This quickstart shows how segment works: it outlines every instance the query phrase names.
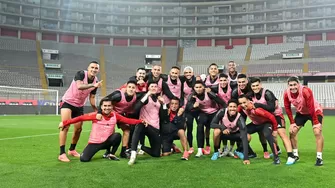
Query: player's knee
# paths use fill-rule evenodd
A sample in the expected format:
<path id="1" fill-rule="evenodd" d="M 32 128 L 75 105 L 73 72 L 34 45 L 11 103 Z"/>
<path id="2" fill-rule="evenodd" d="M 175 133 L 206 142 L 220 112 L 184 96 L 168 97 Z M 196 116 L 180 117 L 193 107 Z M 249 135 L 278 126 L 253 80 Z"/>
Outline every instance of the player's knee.
<path id="1" fill-rule="evenodd" d="M 220 135 L 221 131 L 220 129 L 214 129 L 214 133 L 213 131 L 214 136 L 216 136 Z"/>
<path id="2" fill-rule="evenodd" d="M 120 133 L 114 133 L 114 139 L 118 141 L 118 140 L 122 141 L 121 140 L 122 137 Z"/>
<path id="3" fill-rule="evenodd" d="M 125 129 L 124 131 L 123 129 L 123 135 L 125 136 L 129 136 L 130 134 L 130 130 L 129 129 Z"/>
<path id="4" fill-rule="evenodd" d="M 315 137 L 321 137 L 322 135 L 322 131 L 319 129 L 316 128 L 314 129 L 313 130 Z"/>
<path id="5" fill-rule="evenodd" d="M 82 128 L 80 127 L 75 129 L 75 133 L 79 134 L 78 133 L 80 134 L 82 132 Z"/>

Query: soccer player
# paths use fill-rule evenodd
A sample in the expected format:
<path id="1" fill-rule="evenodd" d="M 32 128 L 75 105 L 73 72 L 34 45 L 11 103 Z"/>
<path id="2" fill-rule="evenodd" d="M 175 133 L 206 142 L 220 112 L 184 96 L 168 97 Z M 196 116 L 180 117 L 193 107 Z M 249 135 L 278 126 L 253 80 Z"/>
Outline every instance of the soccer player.
<path id="1" fill-rule="evenodd" d="M 183 85 L 179 77 L 180 72 L 180 68 L 177 66 L 173 66 L 171 69 L 166 82 L 167 85 L 172 94 L 181 100 L 180 102 L 182 102 L 179 104 L 183 105 L 184 101 L 183 94 Z M 164 97 L 164 101 L 168 104 L 170 101 L 170 100 L 165 94 Z"/>
<path id="2" fill-rule="evenodd" d="M 120 160 L 114 155 L 120 145 L 121 139 L 121 134 L 115 132 L 115 123 L 133 124 L 132 125 L 141 123 L 145 123 L 144 121 L 135 119 L 126 118 L 113 111 L 112 101 L 107 98 L 103 98 L 100 102 L 100 106 L 102 110 L 103 119 L 99 120 L 96 119 L 97 112 L 95 112 L 79 116 L 75 118 L 62 121 L 59 125 L 59 129 L 63 129 L 67 127 L 71 124 L 74 124 L 79 122 L 88 121 L 92 121 L 92 128 L 89 139 L 88 144 L 85 148 L 80 158 L 80 162 L 89 162 L 96 153 L 101 150 L 106 149 L 107 151 L 105 157 L 111 160 Z"/>
<path id="3" fill-rule="evenodd" d="M 260 78 L 251 78 L 250 80 L 252 91 L 252 100 L 256 108 L 260 107 L 266 110 L 274 115 L 276 119 L 278 126 L 278 131 L 276 132 L 275 133 L 275 141 L 277 148 L 278 153 L 281 153 L 279 146 L 278 148 L 277 139 L 277 132 L 281 138 L 283 142 L 287 152 L 288 156 L 287 165 L 290 165 L 295 163 L 295 158 L 292 152 L 292 148 L 291 143 L 286 133 L 284 115 L 283 117 L 282 109 L 278 104 L 278 100 L 270 90 L 263 88 L 261 82 Z"/>
<path id="4" fill-rule="evenodd" d="M 290 137 L 293 149 L 293 155 L 297 156 L 297 160 L 299 160 L 297 140 L 297 135 L 299 131 L 305 124 L 309 119 L 312 123 L 313 131 L 316 139 L 316 147 L 317 153 L 315 166 L 322 166 L 323 164 L 322 154 L 324 143 L 324 139 L 322 133 L 322 129 L 323 111 L 319 103 L 314 99 L 312 90 L 305 86 L 301 85 L 299 79 L 296 77 L 290 77 L 288 80 L 288 87 L 284 94 L 284 104 L 287 115 L 290 121 Z M 296 115 L 294 119 L 293 117 L 291 107 L 291 103 L 296 109 Z"/>
<path id="5" fill-rule="evenodd" d="M 146 70 L 143 68 L 138 68 L 136 74 L 136 76 L 133 76 L 129 78 L 129 80 L 134 81 L 137 83 L 136 86 L 136 91 L 137 93 L 142 92 L 146 92 L 147 86 L 145 81 L 146 77 Z M 127 87 L 127 83 L 125 84 L 124 85 L 120 87 L 120 89 L 125 88 Z"/>
<path id="6" fill-rule="evenodd" d="M 211 87 L 210 86 L 219 84 L 219 76 L 218 65 L 214 63 L 213 63 L 209 65 L 208 70 L 209 75 L 206 78 L 204 82 L 207 87 Z"/>
<path id="7" fill-rule="evenodd" d="M 213 92 L 217 93 L 217 94 L 226 104 L 231 98 L 231 94 L 232 96 L 233 91 L 229 83 L 228 76 L 227 74 L 221 73 L 219 76 L 219 85 L 213 85 L 210 89 L 214 91 Z M 221 155 L 222 156 L 229 156 L 233 157 L 234 155 L 234 153 L 232 151 L 234 147 L 235 143 L 234 139 L 230 141 L 230 148 L 227 147 L 227 140 L 222 139 L 223 145 L 223 151 Z M 237 90 L 237 89 L 238 88 L 234 89 Z"/>
<path id="8" fill-rule="evenodd" d="M 229 61 L 228 66 L 228 78 L 230 87 L 233 89 L 237 88 L 237 84 L 238 80 L 237 82 L 238 72 L 236 70 L 236 63 L 233 61 Z"/>
<path id="9" fill-rule="evenodd" d="M 133 110 L 133 106 L 136 104 L 138 96 L 137 95 L 141 96 L 141 92 L 140 94 L 135 94 L 137 82 L 133 81 L 132 82 L 131 80 L 127 82 L 126 88 L 119 90 L 119 89 L 113 92 L 106 97 L 111 100 L 113 104 L 113 110 L 117 113 L 122 115 L 126 117 L 135 118 L 137 118 L 136 114 Z M 126 152 L 127 149 L 130 136 L 130 126 L 126 124 L 118 123 L 118 128 L 121 128 L 123 132 L 122 143 L 122 147 L 120 155 L 121 158 L 129 158 L 130 156 L 130 152 Z M 97 118 L 98 119 L 100 120 L 102 118 L 101 113 L 98 113 Z"/>
<path id="10" fill-rule="evenodd" d="M 198 151 L 196 155 L 196 157 L 201 157 L 203 154 L 208 155 L 210 154 L 210 145 L 209 140 L 210 128 L 210 124 L 216 113 L 218 111 L 217 104 L 221 105 L 224 107 L 226 106 L 225 102 L 218 97 L 215 93 L 206 91 L 204 83 L 201 81 L 196 81 L 194 88 L 195 93 L 194 93 L 192 97 L 190 97 L 186 107 L 188 111 L 196 110 L 200 110 L 199 117 L 198 115 L 197 122 L 197 139 Z M 206 127 L 206 149 L 202 149 L 204 148 L 204 142 L 205 138 L 204 131 L 204 127 Z"/>
<path id="11" fill-rule="evenodd" d="M 193 68 L 189 66 L 188 66 L 184 68 L 184 75 L 180 77 L 183 83 L 184 104 L 185 108 L 186 107 L 188 99 L 192 94 L 193 92 L 193 88 L 195 84 L 196 80 L 196 78 L 194 75 Z M 187 138 L 189 146 L 189 152 L 191 155 L 194 151 L 193 146 L 193 125 L 195 117 L 199 116 L 198 115 L 197 111 L 191 111 L 185 110 L 186 121 L 187 133 Z"/>
<path id="12" fill-rule="evenodd" d="M 248 79 L 246 75 L 244 74 L 239 74 L 237 77 L 237 90 L 234 90 L 232 93 L 232 98 L 237 99 L 238 99 L 239 96 L 243 94 L 250 94 L 251 90 L 251 87 Z"/>
<path id="13" fill-rule="evenodd" d="M 95 96 L 97 89 L 102 86 L 102 81 L 98 81 L 96 76 L 99 71 L 99 65 L 97 61 L 93 61 L 89 63 L 87 71 L 82 70 L 77 72 L 70 86 L 62 98 L 62 103 L 60 107 L 61 119 L 63 121 L 83 115 L 84 107 L 88 97 L 91 105 L 94 111 L 98 111 L 95 104 Z M 75 149 L 77 143 L 79 139 L 82 128 L 82 122 L 77 122 L 79 123 L 74 124 L 74 133 L 72 139 L 71 145 L 68 152 L 68 155 L 80 158 L 80 155 Z M 70 161 L 66 155 L 65 151 L 65 147 L 66 139 L 69 128 L 70 127 L 66 127 L 61 130 L 59 135 L 60 153 L 58 160 L 64 162 L 68 162 Z"/>
<path id="14" fill-rule="evenodd" d="M 166 75 L 162 75 L 162 66 L 157 64 L 152 66 L 151 73 L 148 74 L 147 77 L 148 78 L 147 83 L 156 82 L 157 84 L 157 94 L 161 95 L 165 95 L 170 99 L 174 97 L 173 93 L 170 90 L 166 82 L 167 80 L 167 79 Z"/>
<path id="15" fill-rule="evenodd" d="M 254 104 L 252 102 L 248 97 L 248 96 L 243 94 L 239 96 L 238 100 L 242 108 L 244 114 L 248 116 L 252 122 L 247 125 L 247 130 L 250 135 L 257 132 L 262 132 L 269 143 L 270 146 L 274 156 L 274 164 L 280 164 L 280 160 L 277 153 L 276 148 L 272 134 L 273 131 L 277 131 L 277 122 L 274 116 L 269 112 L 261 108 L 255 108 Z"/>
<path id="16" fill-rule="evenodd" d="M 171 99 L 170 104 L 169 102 L 169 107 L 168 109 L 166 103 L 164 100 L 163 109 L 163 110 L 160 116 L 161 120 L 161 125 L 160 130 L 161 128 L 162 146 L 162 155 L 165 156 L 172 154 L 171 149 L 173 146 L 173 141 L 177 139 L 180 139 L 181 144 L 183 148 L 183 154 L 182 159 L 184 160 L 188 160 L 189 154 L 188 150 L 187 149 L 187 139 L 185 135 L 185 122 L 184 109 L 179 107 L 180 105 L 179 99 L 175 97 L 175 98 Z"/>
<path id="17" fill-rule="evenodd" d="M 142 145 L 140 149 L 147 153 L 153 157 L 160 157 L 161 146 L 160 127 L 160 115 L 162 110 L 161 105 L 164 101 L 163 97 L 157 95 L 158 84 L 155 82 L 148 82 L 148 92 L 143 96 L 141 100 L 136 103 L 134 109 L 136 111 L 140 111 L 140 118 L 148 122 L 148 125 L 142 124 L 137 125 L 134 131 L 132 138 L 131 151 L 131 156 L 128 164 L 132 166 L 135 162 L 136 158 L 137 151 L 136 153 L 138 143 L 142 134 L 146 135 L 149 140 L 151 148 Z"/>
<path id="18" fill-rule="evenodd" d="M 243 145 L 244 160 L 243 163 L 246 164 L 250 164 L 248 156 L 248 145 L 247 128 L 245 123 L 245 119 L 238 112 L 238 101 L 234 99 L 227 101 L 228 105 L 227 108 L 224 108 L 218 111 L 211 123 L 211 126 L 214 130 L 213 140 L 214 144 L 214 152 L 211 160 L 217 160 L 220 154 L 219 151 L 220 146 L 220 142 L 222 139 L 226 140 L 237 141 L 241 141 Z"/>

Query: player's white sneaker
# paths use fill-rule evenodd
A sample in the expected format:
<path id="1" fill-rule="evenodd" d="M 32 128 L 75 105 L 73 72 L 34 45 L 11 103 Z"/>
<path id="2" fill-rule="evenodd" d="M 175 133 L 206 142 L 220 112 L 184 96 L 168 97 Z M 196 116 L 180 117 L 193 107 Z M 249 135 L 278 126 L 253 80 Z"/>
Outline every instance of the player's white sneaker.
<path id="1" fill-rule="evenodd" d="M 220 155 L 220 157 L 223 157 L 228 155 L 229 154 L 229 150 L 227 149 L 225 149 Z"/>
<path id="2" fill-rule="evenodd" d="M 229 151 L 227 156 L 232 157 L 234 157 L 234 153 L 231 151 Z"/>
<path id="3" fill-rule="evenodd" d="M 136 151 L 131 151 L 131 154 L 130 159 L 128 163 L 128 165 L 133 165 L 135 163 L 136 159 Z"/>
<path id="4" fill-rule="evenodd" d="M 203 148 L 198 148 L 198 151 L 196 155 L 195 156 L 195 157 L 199 157 L 198 158 L 202 156 L 203 154 L 203 150 L 202 152 Z"/>
<path id="5" fill-rule="evenodd" d="M 287 165 L 292 165 L 296 162 L 295 158 L 289 157 L 288 158 L 286 164 Z"/>

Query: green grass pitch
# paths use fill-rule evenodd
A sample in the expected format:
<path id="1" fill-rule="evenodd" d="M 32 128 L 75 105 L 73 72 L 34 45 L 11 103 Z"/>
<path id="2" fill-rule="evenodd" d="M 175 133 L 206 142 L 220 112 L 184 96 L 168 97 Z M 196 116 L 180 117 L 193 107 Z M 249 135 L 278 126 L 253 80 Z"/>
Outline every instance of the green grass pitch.
<path id="1" fill-rule="evenodd" d="M 282 165 L 276 166 L 272 165 L 272 160 L 263 159 L 261 147 L 256 134 L 252 142 L 252 146 L 258 155 L 257 159 L 251 159 L 251 165 L 245 166 L 240 159 L 222 158 L 216 161 L 211 161 L 209 155 L 199 159 L 192 155 L 189 161 L 180 160 L 181 154 L 175 154 L 171 156 L 162 158 L 153 158 L 146 155 L 138 157 L 137 163 L 133 166 L 129 167 L 126 160 L 117 161 L 109 161 L 101 158 L 103 152 L 98 153 L 90 163 L 81 163 L 77 158 L 71 158 L 71 163 L 63 163 L 56 161 L 59 153 L 57 127 L 61 117 L 55 116 L 1 116 L 0 121 L 0 188 L 39 187 L 59 187 L 63 188 L 72 187 L 143 187 L 147 188 L 154 187 L 241 187 L 272 187 L 297 187 L 301 188 L 312 187 L 335 187 L 335 137 L 335 128 L 333 124 L 335 117 L 329 116 L 325 118 L 323 132 L 325 139 L 325 146 L 323 154 L 324 167 L 314 167 L 316 155 L 315 150 L 315 141 L 310 123 L 306 124 L 299 134 L 299 147 L 300 161 L 292 166 L 286 166 L 286 151 L 281 156 Z M 78 153 L 83 150 L 87 142 L 91 126 L 88 121 L 83 128 L 83 132 L 77 147 Z M 67 141 L 67 150 L 70 144 L 71 133 Z M 178 140 L 175 144 L 180 145 Z M 281 142 L 280 147 L 284 149 Z"/>

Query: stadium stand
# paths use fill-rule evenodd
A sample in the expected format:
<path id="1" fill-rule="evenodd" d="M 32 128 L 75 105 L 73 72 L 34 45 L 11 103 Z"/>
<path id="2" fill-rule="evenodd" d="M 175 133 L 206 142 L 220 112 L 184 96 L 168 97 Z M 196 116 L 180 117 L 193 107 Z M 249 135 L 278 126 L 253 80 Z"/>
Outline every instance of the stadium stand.
<path id="1" fill-rule="evenodd" d="M 282 59 L 282 54 L 285 53 L 303 53 L 304 44 L 302 43 L 285 43 L 281 44 L 271 44 L 267 45 L 263 44 L 252 45 L 251 61 L 252 60 L 265 60 Z"/>
<path id="2" fill-rule="evenodd" d="M 313 58 L 318 58 L 331 57 L 335 57 L 335 41 L 311 41 L 309 42 L 310 50 L 310 57 Z"/>
<path id="3" fill-rule="evenodd" d="M 233 49 L 225 49 L 225 47 L 199 47 L 185 48 L 184 51 L 184 60 L 185 62 L 194 61 L 200 61 L 205 60 L 203 61 L 212 60 L 244 60 L 245 56 L 248 46 L 244 45 L 242 46 L 236 46 L 235 45 Z"/>

